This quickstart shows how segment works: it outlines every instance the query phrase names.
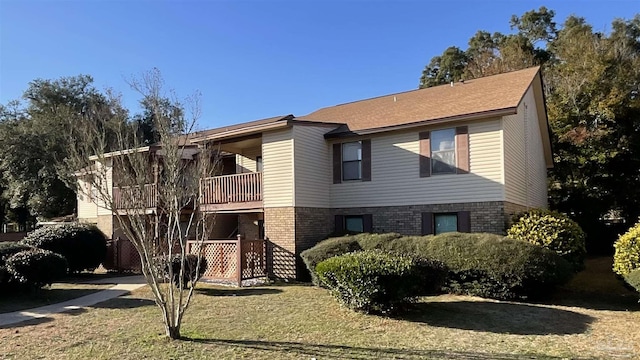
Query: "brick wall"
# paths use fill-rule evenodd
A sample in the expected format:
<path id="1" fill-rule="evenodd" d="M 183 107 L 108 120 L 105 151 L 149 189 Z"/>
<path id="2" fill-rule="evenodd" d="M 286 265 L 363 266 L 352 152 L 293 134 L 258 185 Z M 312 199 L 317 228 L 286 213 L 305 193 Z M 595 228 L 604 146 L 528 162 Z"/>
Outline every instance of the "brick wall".
<path id="1" fill-rule="evenodd" d="M 470 211 L 471 232 L 484 232 L 500 234 L 504 234 L 505 230 L 505 209 L 504 202 L 498 201 L 492 202 L 481 202 L 446 204 L 420 205 L 379 207 L 345 208 L 332 209 L 332 215 L 353 215 L 372 214 L 373 219 L 373 231 L 381 233 L 390 232 L 395 232 L 408 235 L 420 235 L 422 230 L 421 213 L 426 212 L 440 213 L 464 211 Z"/>
<path id="2" fill-rule="evenodd" d="M 292 279 L 296 279 L 296 258 L 295 235 L 295 211 L 294 207 L 280 207 L 276 208 L 264 208 L 265 235 L 268 239 L 267 254 L 267 263 L 270 274 L 277 278 Z"/>
<path id="3" fill-rule="evenodd" d="M 303 251 L 314 246 L 320 241 L 327 238 L 327 236 L 333 232 L 334 227 L 331 209 L 325 208 L 317 208 L 295 207 L 295 217 L 296 233 L 295 231 L 296 245 L 297 278 L 303 281 L 310 281 L 310 277 L 305 265 L 299 255 Z"/>
<path id="4" fill-rule="evenodd" d="M 507 228 L 511 226 L 511 218 L 514 214 L 526 211 L 526 210 L 530 209 L 529 207 L 522 205 L 509 202 L 505 202 L 504 205 L 505 220 L 506 226 Z"/>

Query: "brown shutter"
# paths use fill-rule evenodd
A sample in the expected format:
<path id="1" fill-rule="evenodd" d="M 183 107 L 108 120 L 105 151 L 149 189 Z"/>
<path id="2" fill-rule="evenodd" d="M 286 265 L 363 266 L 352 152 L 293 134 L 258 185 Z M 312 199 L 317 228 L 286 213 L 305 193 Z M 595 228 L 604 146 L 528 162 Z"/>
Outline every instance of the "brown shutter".
<path id="1" fill-rule="evenodd" d="M 373 230 L 372 218 L 372 214 L 365 214 L 361 217 L 363 217 L 363 231 L 366 233 L 371 233 Z"/>
<path id="2" fill-rule="evenodd" d="M 433 213 L 431 212 L 424 212 L 421 214 L 422 218 L 422 229 L 421 234 L 424 235 L 430 235 L 434 234 L 433 219 Z"/>
<path id="3" fill-rule="evenodd" d="M 362 176 L 361 181 L 371 181 L 371 139 L 361 140 L 362 152 Z"/>
<path id="4" fill-rule="evenodd" d="M 340 235 L 344 234 L 344 216 L 342 215 L 335 215 L 334 219 L 335 223 L 335 235 Z"/>
<path id="5" fill-rule="evenodd" d="M 471 232 L 470 216 L 470 212 L 468 211 L 461 211 L 457 213 L 457 222 L 458 232 L 462 232 L 467 233 Z"/>
<path id="6" fill-rule="evenodd" d="M 341 183 L 342 177 L 342 156 L 341 152 L 342 144 L 338 143 L 333 145 L 333 184 Z"/>
<path id="7" fill-rule="evenodd" d="M 431 161 L 430 154 L 431 156 L 430 136 L 430 132 L 426 131 L 427 132 L 420 132 L 419 135 L 420 167 L 420 177 L 430 177 L 431 173 Z"/>
<path id="8" fill-rule="evenodd" d="M 461 126 L 456 128 L 456 137 L 455 141 L 456 147 L 457 169 L 457 174 L 464 174 L 469 173 L 469 143 L 468 126 Z"/>

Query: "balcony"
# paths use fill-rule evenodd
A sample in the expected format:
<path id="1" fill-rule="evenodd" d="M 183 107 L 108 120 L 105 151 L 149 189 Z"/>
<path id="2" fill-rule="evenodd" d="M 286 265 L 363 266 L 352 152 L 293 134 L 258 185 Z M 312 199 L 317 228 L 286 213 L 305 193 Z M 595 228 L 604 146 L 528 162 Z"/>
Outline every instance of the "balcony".
<path id="1" fill-rule="evenodd" d="M 136 186 L 113 187 L 113 204 L 114 210 L 120 211 L 125 210 L 142 209 L 147 210 L 156 208 L 158 201 L 157 184 L 145 184 L 142 189 L 140 187 Z"/>
<path id="2" fill-rule="evenodd" d="M 202 198 L 202 210 L 207 211 L 234 210 L 239 210 L 258 209 L 262 208 L 262 172 L 254 172 L 252 173 L 234 174 L 201 179 L 200 187 Z"/>

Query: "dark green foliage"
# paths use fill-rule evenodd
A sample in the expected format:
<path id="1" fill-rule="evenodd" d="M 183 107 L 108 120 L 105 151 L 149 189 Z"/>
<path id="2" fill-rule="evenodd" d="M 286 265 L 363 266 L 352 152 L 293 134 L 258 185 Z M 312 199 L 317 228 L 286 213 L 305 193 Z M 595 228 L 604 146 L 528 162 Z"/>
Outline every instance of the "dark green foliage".
<path id="1" fill-rule="evenodd" d="M 555 287 L 568 281 L 573 273 L 571 265 L 553 252 L 538 246 L 492 234 L 475 234 L 447 233 L 431 237 L 415 238 L 418 243 L 419 255 L 441 261 L 450 269 L 449 291 L 457 293 L 500 299 L 521 299 L 542 297 L 550 293 Z"/>
<path id="2" fill-rule="evenodd" d="M 106 240 L 104 236 L 96 227 L 82 224 L 67 224 L 63 225 L 48 227 L 42 227 L 28 234 L 21 242 L 24 244 L 55 252 L 62 255 L 67 259 L 70 273 L 86 270 L 92 271 L 100 265 L 106 256 Z"/>
<path id="3" fill-rule="evenodd" d="M 8 271 L 6 267 L 6 260 L 13 255 L 17 253 L 34 249 L 33 247 L 23 244 L 16 242 L 0 242 L 0 289 L 3 289 L 5 291 L 11 287 L 15 282 L 12 276 Z"/>
<path id="4" fill-rule="evenodd" d="M 507 236 L 513 239 L 525 241 L 546 248 L 555 252 L 569 262 L 578 271 L 584 269 L 584 259 L 586 255 L 585 240 L 585 235 L 580 226 L 566 215 L 558 212 L 544 209 L 535 209 L 515 215 L 513 219 L 513 223 L 507 232 Z"/>
<path id="5" fill-rule="evenodd" d="M 50 251 L 39 249 L 33 249 L 19 252 L 6 259 L 6 269 L 14 281 L 24 286 L 32 288 L 39 288 L 45 285 L 50 285 L 52 282 L 65 276 L 67 272 L 67 261 L 60 255 Z"/>
<path id="6" fill-rule="evenodd" d="M 626 275 L 624 277 L 625 282 L 634 289 L 635 289 L 635 291 L 640 293 L 640 269 L 637 269 L 632 271 Z"/>
<path id="7" fill-rule="evenodd" d="M 320 283 L 331 290 L 332 294 L 345 306 L 353 310 L 369 313 L 387 313 L 399 310 L 401 305 L 420 295 L 424 295 L 438 291 L 447 271 L 441 263 L 417 259 L 413 257 L 394 254 L 373 250 L 345 254 L 328 259 L 319 263 L 316 268 Z"/>
<path id="8" fill-rule="evenodd" d="M 312 281 L 314 284 L 320 286 L 315 269 L 320 262 L 333 257 L 355 251 L 361 250 L 359 245 L 355 236 L 342 236 L 344 237 L 330 238 L 319 243 L 312 248 L 305 250 L 300 255 L 311 275 Z"/>
<path id="9" fill-rule="evenodd" d="M 191 254 L 186 254 L 184 261 L 185 268 L 183 274 L 183 287 L 187 287 L 188 284 L 195 284 L 207 268 L 207 260 L 203 257 L 201 257 L 199 267 L 198 266 L 198 256 Z M 165 271 L 168 280 L 172 276 L 172 280 L 176 287 L 180 287 L 180 271 L 182 262 L 180 255 L 175 255 L 172 260 L 170 265 L 171 267 L 171 271 L 173 275 L 169 276 L 169 265 L 165 265 Z"/>
<path id="10" fill-rule="evenodd" d="M 32 249 L 32 247 L 28 245 L 17 242 L 0 242 L 0 267 L 4 266 L 5 260 L 12 255 L 19 252 Z"/>
<path id="11" fill-rule="evenodd" d="M 435 236 L 409 236 L 399 237 L 395 234 L 389 235 L 365 235 L 328 239 L 303 253 L 303 257 L 308 267 L 330 257 L 357 250 L 382 250 L 386 252 L 403 254 L 441 261 L 449 268 L 449 280 L 446 289 L 451 292 L 500 299 L 524 299 L 532 297 L 542 297 L 552 292 L 556 286 L 565 283 L 571 277 L 573 270 L 569 263 L 551 251 L 535 245 L 493 234 L 475 233 L 448 233 Z M 308 261 L 310 253 L 316 262 Z M 376 241 L 376 237 L 386 241 Z"/>

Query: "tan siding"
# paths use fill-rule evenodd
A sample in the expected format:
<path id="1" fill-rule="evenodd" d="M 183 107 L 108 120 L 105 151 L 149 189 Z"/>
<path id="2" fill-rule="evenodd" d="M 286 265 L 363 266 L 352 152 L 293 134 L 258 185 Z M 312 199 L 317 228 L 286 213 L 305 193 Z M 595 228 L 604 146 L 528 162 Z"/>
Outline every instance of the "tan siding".
<path id="1" fill-rule="evenodd" d="M 419 145 L 418 132 L 440 129 L 435 127 L 427 127 L 408 132 L 397 132 L 372 138 L 372 182 L 346 182 L 331 185 L 331 207 L 383 206 L 496 201 L 503 201 L 503 179 L 501 149 L 501 123 L 499 119 L 458 125 L 469 125 L 470 174 L 435 175 L 425 178 L 419 177 Z"/>
<path id="2" fill-rule="evenodd" d="M 541 136 L 538 121 L 534 93 L 530 87 L 519 107 L 516 115 L 507 116 L 503 117 L 504 136 L 505 186 L 505 200 L 513 203 L 530 207 L 547 207 L 547 192 L 546 169 Z"/>
<path id="3" fill-rule="evenodd" d="M 103 180 L 108 193 L 112 195 L 113 191 L 112 192 L 113 182 L 113 167 L 110 161 L 105 165 L 106 169 L 97 173 L 104 175 L 105 179 Z M 100 201 L 97 201 L 98 207 L 97 211 L 98 215 L 112 215 L 112 211 L 104 206 L 104 202 Z"/>
<path id="4" fill-rule="evenodd" d="M 258 146 L 241 150 L 240 154 L 236 154 L 236 169 L 237 173 L 242 173 L 257 172 L 256 157 L 261 155 L 261 147 Z"/>
<path id="5" fill-rule="evenodd" d="M 90 185 L 86 180 L 78 179 L 77 207 L 78 213 L 78 218 L 82 221 L 86 219 L 93 219 L 93 220 L 97 218 L 97 206 L 95 202 L 90 198 L 89 194 L 91 194 Z"/>
<path id="6" fill-rule="evenodd" d="M 293 146 L 292 129 L 289 128 L 284 130 L 264 133 L 262 138 L 263 170 L 263 203 L 265 208 L 272 207 L 276 207 L 293 206 L 294 191 L 293 152 Z"/>
<path id="7" fill-rule="evenodd" d="M 294 165 L 295 173 L 295 206 L 302 207 L 325 208 L 330 207 L 330 187 L 332 183 L 330 156 L 329 145 L 324 138 L 324 134 L 333 128 L 322 127 L 302 126 L 294 126 L 293 130 L 295 161 Z"/>

